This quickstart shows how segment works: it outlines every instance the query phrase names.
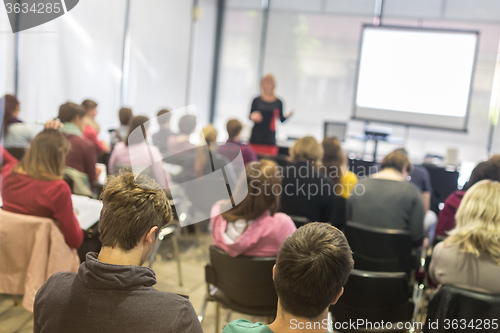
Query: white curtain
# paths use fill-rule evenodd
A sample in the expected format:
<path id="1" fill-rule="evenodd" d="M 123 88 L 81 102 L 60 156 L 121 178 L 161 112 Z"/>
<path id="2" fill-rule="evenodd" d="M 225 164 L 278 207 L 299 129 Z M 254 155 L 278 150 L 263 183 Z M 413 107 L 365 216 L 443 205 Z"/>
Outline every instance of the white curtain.
<path id="1" fill-rule="evenodd" d="M 144 0 L 131 0 L 131 7 L 129 28 L 130 32 L 130 66 L 124 104 L 130 106 L 136 115 L 145 115 L 151 118 L 162 108 L 176 109 L 185 106 L 189 51 L 189 43 L 191 24 L 192 1 L 162 0 L 148 0 L 146 5 Z"/>
<path id="2" fill-rule="evenodd" d="M 2 9 L 0 12 L 0 95 L 2 96 L 6 93 L 14 93 L 14 79 L 15 75 L 14 70 L 14 56 L 15 52 L 14 48 L 15 42 L 15 36 L 12 32 L 6 11 Z"/>
<path id="3" fill-rule="evenodd" d="M 97 120 L 101 125 L 100 138 L 106 140 L 108 136 L 107 129 L 116 128 L 119 124 L 117 113 L 121 106 L 122 65 L 126 10 L 126 0 L 83 0 L 72 10 L 58 19 L 20 33 L 19 96 L 21 103 L 20 117 L 26 121 L 36 130 L 41 130 L 41 126 L 34 124 L 35 120 L 44 120 L 57 116 L 59 106 L 67 101 L 78 103 L 87 98 L 95 100 L 99 104 Z M 200 0 L 201 14 L 197 23 L 191 77 L 191 94 L 188 102 L 186 96 L 190 37 L 193 1 L 165 0 L 131 0 L 129 26 L 129 45 L 125 70 L 124 106 L 131 106 L 136 115 L 143 114 L 153 118 L 162 107 L 177 108 L 185 106 L 186 102 L 197 105 L 198 111 L 204 120 L 208 121 L 210 98 L 217 0 Z M 0 93 L 14 92 L 14 34 L 10 33 L 10 27 L 5 12 L 0 10 Z"/>

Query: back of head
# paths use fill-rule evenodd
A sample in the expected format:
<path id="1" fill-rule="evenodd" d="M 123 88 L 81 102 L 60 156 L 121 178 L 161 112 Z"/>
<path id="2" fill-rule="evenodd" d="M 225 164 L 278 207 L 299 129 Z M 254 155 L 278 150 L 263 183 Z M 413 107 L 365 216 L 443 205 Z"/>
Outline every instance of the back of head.
<path id="1" fill-rule="evenodd" d="M 158 228 L 158 232 L 170 222 L 172 218 L 172 211 L 165 193 L 155 181 L 144 175 L 136 175 L 132 172 L 121 170 L 119 176 L 109 176 L 100 195 L 103 205 L 99 222 L 99 229 L 102 245 L 108 247 L 118 247 L 125 251 L 133 249 L 139 242 L 144 235 L 156 225 Z"/>
<path id="2" fill-rule="evenodd" d="M 51 180 L 62 179 L 65 166 L 65 158 L 71 147 L 69 142 L 60 131 L 53 130 L 42 130 L 31 142 L 30 147 L 19 165 L 26 174 L 33 178 L 40 180 Z M 19 169 L 17 167 L 14 172 Z"/>
<path id="3" fill-rule="evenodd" d="M 180 134 L 188 135 L 192 134 L 196 127 L 196 116 L 192 115 L 186 115 L 182 117 L 181 117 L 178 124 Z"/>
<path id="4" fill-rule="evenodd" d="M 404 148 L 397 148 L 399 149 L 395 149 L 394 152 L 398 152 L 403 154 L 404 155 L 408 157 L 408 153 L 406 149 Z"/>
<path id="5" fill-rule="evenodd" d="M 315 319 L 323 313 L 341 291 L 347 280 L 354 264 L 352 257 L 352 252 L 345 237 L 341 231 L 327 223 L 316 223 L 308 224 L 298 229 L 283 242 L 277 258 L 274 279 L 275 288 L 278 295 L 280 304 L 287 313 L 300 318 Z"/>
<path id="6" fill-rule="evenodd" d="M 134 116 L 130 122 L 129 126 L 129 130 L 126 138 L 124 142 L 127 146 L 142 142 L 146 140 L 147 134 L 147 130 L 149 126 L 149 118 L 145 116 Z M 140 142 L 129 142 L 130 136 L 133 131 L 141 126 L 142 130 L 142 134 Z"/>
<path id="7" fill-rule="evenodd" d="M 217 138 L 217 131 L 213 125 L 211 124 L 209 124 L 203 128 L 202 132 L 206 142 L 207 142 L 207 144 L 216 142 Z"/>
<path id="8" fill-rule="evenodd" d="M 269 209 L 271 215 L 277 212 L 280 203 L 281 183 L 282 178 L 279 170 L 275 162 L 263 159 L 258 162 L 252 162 L 247 165 L 246 170 L 246 180 L 248 189 L 248 193 L 244 200 L 233 208 L 221 214 L 224 219 L 228 221 L 235 221 L 239 219 L 252 220 L 258 218 Z"/>
<path id="9" fill-rule="evenodd" d="M 381 170 L 388 169 L 393 169 L 401 173 L 405 172 L 410 173 L 412 166 L 407 156 L 400 151 L 396 150 L 385 156 L 381 163 Z"/>
<path id="10" fill-rule="evenodd" d="M 319 162 L 323 157 L 323 150 L 315 138 L 311 136 L 306 136 L 296 141 L 293 145 L 290 150 L 290 159 L 295 162 L 301 160 L 312 162 Z"/>
<path id="11" fill-rule="evenodd" d="M 97 108 L 98 104 L 94 101 L 89 99 L 87 99 L 83 101 L 81 105 L 85 110 L 87 113 L 90 110 Z"/>
<path id="12" fill-rule="evenodd" d="M 71 122 L 77 117 L 82 118 L 86 115 L 86 113 L 85 109 L 81 106 L 71 102 L 66 102 L 60 106 L 58 116 L 59 119 L 62 123 Z"/>
<path id="13" fill-rule="evenodd" d="M 498 167 L 500 168 L 500 154 L 495 154 L 491 156 L 488 160 L 488 161 L 493 163 L 494 164 Z"/>
<path id="14" fill-rule="evenodd" d="M 7 94 L 4 97 L 4 109 L 5 113 L 14 113 L 14 112 L 19 104 L 20 106 L 20 103 L 16 96 L 15 95 Z"/>
<path id="15" fill-rule="evenodd" d="M 133 113 L 131 109 L 130 108 L 122 107 L 119 111 L 119 116 L 120 124 L 123 125 L 128 126 L 130 121 L 133 116 Z"/>
<path id="16" fill-rule="evenodd" d="M 496 262 L 500 264 L 500 182 L 489 180 L 482 180 L 471 187 L 465 194 L 461 202 L 456 215 L 456 228 L 451 231 L 449 236 L 444 242 L 455 244 L 464 252 L 473 254 L 477 256 L 481 253 L 488 253 Z"/>
<path id="17" fill-rule="evenodd" d="M 14 95 L 6 94 L 3 99 L 4 107 L 3 131 L 3 134 L 6 135 L 8 131 L 8 126 L 12 121 L 15 117 L 15 114 L 20 103 L 16 96 Z"/>
<path id="18" fill-rule="evenodd" d="M 497 164 L 495 160 L 491 160 L 481 162 L 474 168 L 472 172 L 469 180 L 463 189 L 467 190 L 480 181 L 485 180 L 491 180 L 500 181 L 500 165 Z"/>
<path id="19" fill-rule="evenodd" d="M 171 114 L 171 112 L 167 109 L 163 109 L 157 112 L 157 120 L 160 126 L 165 125 L 165 124 L 170 122 Z"/>
<path id="20" fill-rule="evenodd" d="M 322 142 L 322 146 L 324 154 L 323 159 L 323 161 L 340 161 L 342 164 L 345 159 L 345 156 L 341 146 L 340 142 L 337 138 L 333 137 L 325 137 Z"/>
<path id="21" fill-rule="evenodd" d="M 237 119 L 232 119 L 228 121 L 226 127 L 229 138 L 230 139 L 232 139 L 238 136 L 240 133 L 243 127 L 241 122 Z"/>
<path id="22" fill-rule="evenodd" d="M 340 142 L 337 138 L 331 137 L 325 137 L 322 142 L 322 146 L 324 153 L 323 160 L 323 164 L 327 169 L 327 176 L 329 176 L 335 184 L 340 183 L 340 178 L 342 174 L 342 170 L 341 169 L 345 162 L 346 158 L 342 149 Z"/>

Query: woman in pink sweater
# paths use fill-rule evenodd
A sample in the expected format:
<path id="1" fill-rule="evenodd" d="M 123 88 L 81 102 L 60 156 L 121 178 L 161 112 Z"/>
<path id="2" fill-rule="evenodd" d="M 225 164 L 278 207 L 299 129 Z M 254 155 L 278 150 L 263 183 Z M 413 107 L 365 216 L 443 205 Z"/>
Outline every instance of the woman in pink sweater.
<path id="1" fill-rule="evenodd" d="M 280 247 L 285 238 L 294 232 L 296 228 L 292 220 L 288 215 L 281 213 L 276 213 L 279 207 L 281 188 L 281 176 L 274 162 L 267 160 L 262 160 L 258 162 L 252 162 L 248 164 L 246 169 L 248 192 L 246 198 L 232 209 L 225 211 L 226 203 L 222 201 L 216 203 L 212 209 L 211 217 L 212 235 L 213 241 L 216 246 L 225 251 L 231 256 L 235 257 L 239 255 L 267 257 L 277 255 Z"/>

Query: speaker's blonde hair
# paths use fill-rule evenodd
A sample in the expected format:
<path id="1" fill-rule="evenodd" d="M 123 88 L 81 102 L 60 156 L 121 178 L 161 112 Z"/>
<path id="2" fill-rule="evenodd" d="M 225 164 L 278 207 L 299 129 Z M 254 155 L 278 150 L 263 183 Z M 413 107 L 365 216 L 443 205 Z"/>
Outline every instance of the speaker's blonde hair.
<path id="1" fill-rule="evenodd" d="M 482 253 L 488 253 L 496 262 L 500 264 L 500 182 L 488 180 L 484 180 L 477 183 L 468 190 L 464 196 L 459 207 L 455 218 L 457 223 L 456 228 L 450 231 L 450 235 L 444 243 L 455 244 L 464 252 L 473 254 L 478 257 Z"/>
<path id="2" fill-rule="evenodd" d="M 271 81 L 273 86 L 272 91 L 272 96 L 275 96 L 274 92 L 276 87 L 276 81 L 273 75 L 271 74 L 265 74 L 261 79 L 260 86 L 260 90 L 261 96 L 264 95 L 264 83 L 267 81 Z"/>

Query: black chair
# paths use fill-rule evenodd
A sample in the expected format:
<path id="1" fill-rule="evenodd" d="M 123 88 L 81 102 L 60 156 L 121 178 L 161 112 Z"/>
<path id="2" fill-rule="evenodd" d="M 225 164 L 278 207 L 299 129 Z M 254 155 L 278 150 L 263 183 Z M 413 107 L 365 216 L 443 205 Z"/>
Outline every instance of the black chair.
<path id="1" fill-rule="evenodd" d="M 23 158 L 27 150 L 26 148 L 5 148 L 9 153 L 10 154 L 14 157 L 19 161 Z"/>
<path id="2" fill-rule="evenodd" d="M 347 222 L 345 229 L 345 235 L 353 252 L 353 256 L 356 269 L 375 272 L 403 272 L 410 273 L 410 271 L 416 268 L 416 261 L 412 253 L 412 244 L 409 232 L 404 230 L 388 229 L 368 226 L 352 222 Z"/>
<path id="3" fill-rule="evenodd" d="M 73 187 L 74 183 L 73 179 L 66 174 L 63 175 L 63 180 L 67 183 L 71 190 L 71 193 L 74 194 Z"/>
<path id="4" fill-rule="evenodd" d="M 210 263 L 205 266 L 205 271 L 207 286 L 207 294 L 199 318 L 202 323 L 205 315 L 207 303 L 214 300 L 217 304 L 216 321 L 216 332 L 220 332 L 219 317 L 221 304 L 229 309 L 226 322 L 229 322 L 230 318 L 231 310 L 238 312 L 255 316 L 273 317 L 276 316 L 277 306 L 277 297 L 272 276 L 273 267 L 276 261 L 276 257 L 248 257 L 242 256 L 236 257 L 232 257 L 220 249 L 212 245 L 209 249 L 210 257 Z"/>
<path id="5" fill-rule="evenodd" d="M 407 274 L 402 272 L 370 272 L 353 269 L 344 288 L 344 293 L 335 305 L 330 306 L 330 311 L 334 320 L 334 327 L 336 331 L 347 332 L 353 331 L 348 328 L 342 328 L 341 323 L 348 322 L 357 322 L 357 320 L 364 320 L 364 322 L 379 323 L 383 320 L 386 323 L 406 322 L 411 320 L 413 313 L 414 305 L 411 299 L 411 288 L 409 288 L 409 279 Z M 365 329 L 371 329 L 368 324 Z"/>
<path id="6" fill-rule="evenodd" d="M 451 332 L 500 332 L 500 295 L 495 295 L 482 293 L 464 289 L 449 285 L 443 285 L 429 303 L 427 314 L 427 320 L 424 326 L 424 333 Z"/>
<path id="7" fill-rule="evenodd" d="M 340 229 L 344 229 L 347 222 L 347 199 L 339 195 L 335 195 L 333 198 L 333 204 L 332 215 L 330 219 L 330 223 L 334 226 Z"/>
<path id="8" fill-rule="evenodd" d="M 304 216 L 293 215 L 289 215 L 290 219 L 291 218 L 295 225 L 297 229 L 311 222 L 310 219 Z"/>

